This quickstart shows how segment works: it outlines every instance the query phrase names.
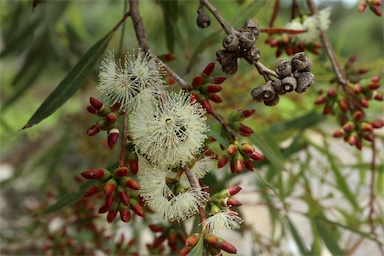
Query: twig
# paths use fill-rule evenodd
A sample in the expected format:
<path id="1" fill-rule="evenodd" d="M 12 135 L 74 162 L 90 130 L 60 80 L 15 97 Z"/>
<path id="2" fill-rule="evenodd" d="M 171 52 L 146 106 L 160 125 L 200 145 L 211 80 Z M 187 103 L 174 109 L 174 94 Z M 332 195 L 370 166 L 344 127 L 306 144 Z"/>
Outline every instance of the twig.
<path id="1" fill-rule="evenodd" d="M 150 48 L 148 44 L 147 36 L 143 25 L 142 18 L 141 16 L 138 8 L 139 0 L 130 0 L 129 2 L 131 17 L 133 24 L 133 25 L 135 32 L 139 45 L 143 51 L 147 53 L 148 52 Z"/>
<path id="2" fill-rule="evenodd" d="M 119 48 L 118 55 L 121 56 L 122 52 L 122 50 L 124 38 L 125 29 L 126 23 L 124 22 L 122 27 L 120 40 L 119 44 Z M 127 13 L 127 1 L 124 1 L 124 7 L 123 14 Z"/>
<path id="3" fill-rule="evenodd" d="M 220 24 L 224 30 L 228 35 L 233 34 L 239 35 L 239 32 L 233 28 L 230 24 L 225 21 L 214 6 L 210 4 L 208 0 L 200 0 L 200 4 L 201 3 L 214 15 L 216 19 Z"/>
<path id="4" fill-rule="evenodd" d="M 239 138 L 234 132 L 225 122 L 222 116 L 217 112 L 213 109 L 212 111 L 212 115 L 217 119 L 222 126 L 227 132 L 231 137 L 233 141 L 238 140 L 239 140 Z"/>
<path id="5" fill-rule="evenodd" d="M 260 74 L 264 76 L 265 81 L 269 81 L 272 79 L 268 76 L 271 75 L 275 77 L 278 78 L 278 76 L 275 71 L 271 70 L 265 66 L 265 65 L 258 61 L 253 65 L 257 68 L 257 69 L 259 73 Z"/>

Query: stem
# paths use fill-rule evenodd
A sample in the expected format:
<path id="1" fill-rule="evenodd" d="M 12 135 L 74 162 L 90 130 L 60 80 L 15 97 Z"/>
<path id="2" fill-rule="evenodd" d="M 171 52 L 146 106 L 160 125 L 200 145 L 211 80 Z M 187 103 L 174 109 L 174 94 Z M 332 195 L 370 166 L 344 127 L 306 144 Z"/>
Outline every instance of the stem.
<path id="1" fill-rule="evenodd" d="M 264 76 L 265 81 L 269 81 L 271 80 L 269 76 L 270 75 L 274 76 L 274 77 L 278 78 L 278 76 L 275 71 L 268 69 L 265 65 L 258 61 L 254 65 L 257 69 L 260 74 Z"/>
<path id="2" fill-rule="evenodd" d="M 234 29 L 230 24 L 225 21 L 214 6 L 210 4 L 208 0 L 200 0 L 200 4 L 202 4 L 214 15 L 216 19 L 220 24 L 224 30 L 228 35 L 233 34 L 239 34 L 239 32 Z"/>
<path id="3" fill-rule="evenodd" d="M 123 24 L 127 17 L 129 17 L 131 15 L 130 12 L 129 10 L 128 13 L 127 11 L 123 17 L 112 30 L 114 32 Z"/>
<path id="4" fill-rule="evenodd" d="M 124 121 L 123 128 L 123 133 L 121 147 L 119 161 L 119 167 L 123 167 L 125 162 L 125 159 L 126 143 L 128 135 L 128 114 L 126 113 L 124 113 L 124 118 L 123 123 Z"/>
<path id="5" fill-rule="evenodd" d="M 118 50 L 119 56 L 121 56 L 123 44 L 124 36 L 125 29 L 126 23 L 124 22 L 122 27 L 120 40 L 119 45 L 119 52 Z M 124 1 L 124 8 L 123 13 L 124 15 L 127 11 L 127 1 Z"/>
<path id="6" fill-rule="evenodd" d="M 212 111 L 212 115 L 217 119 L 222 126 L 227 132 L 231 137 L 233 141 L 239 140 L 239 138 L 234 132 L 225 122 L 223 117 L 217 112 L 213 109 Z"/>
<path id="7" fill-rule="evenodd" d="M 142 22 L 142 18 L 139 11 L 138 7 L 139 3 L 139 0 L 130 0 L 129 3 L 131 15 L 131 18 L 133 22 L 133 25 L 135 32 L 139 45 L 143 51 L 147 53 L 150 49 L 148 43 L 147 36 Z"/>

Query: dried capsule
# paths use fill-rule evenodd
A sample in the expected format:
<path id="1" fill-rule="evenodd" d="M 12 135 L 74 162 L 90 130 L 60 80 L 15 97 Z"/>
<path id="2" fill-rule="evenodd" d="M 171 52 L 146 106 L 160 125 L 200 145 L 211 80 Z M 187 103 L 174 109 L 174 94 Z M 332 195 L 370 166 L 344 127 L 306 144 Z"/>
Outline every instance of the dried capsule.
<path id="1" fill-rule="evenodd" d="M 286 92 L 290 92 L 296 89 L 297 85 L 297 82 L 295 78 L 291 76 L 288 76 L 281 80 L 281 90 L 285 91 Z"/>
<path id="2" fill-rule="evenodd" d="M 231 34 L 226 36 L 222 43 L 223 47 L 227 50 L 233 52 L 238 50 L 239 43 L 239 39 L 235 34 Z"/>
<path id="3" fill-rule="evenodd" d="M 211 21 L 210 17 L 205 13 L 204 12 L 202 9 L 200 9 L 196 12 L 198 12 L 198 16 L 196 21 L 198 26 L 198 27 L 202 28 L 206 28 L 210 25 Z"/>
<path id="4" fill-rule="evenodd" d="M 297 86 L 295 90 L 298 93 L 302 93 L 307 91 L 310 86 L 314 84 L 314 75 L 310 72 L 301 72 L 303 73 L 299 73 L 296 78 L 297 84 Z"/>
<path id="5" fill-rule="evenodd" d="M 291 60 L 292 68 L 295 71 L 310 71 L 312 67 L 312 63 L 310 59 L 306 56 L 304 52 L 299 52 L 294 55 L 293 56 Z"/>
<path id="6" fill-rule="evenodd" d="M 271 100 L 275 97 L 275 91 L 272 85 L 272 83 L 273 82 L 269 81 L 267 83 L 262 86 L 259 87 L 252 90 L 251 94 L 254 99 L 255 100 L 259 102 Z"/>
<path id="7" fill-rule="evenodd" d="M 238 55 L 232 52 L 225 50 L 218 50 L 216 53 L 216 57 L 218 61 L 221 65 L 227 65 L 227 64 L 235 62 L 238 56 Z"/>
<path id="8" fill-rule="evenodd" d="M 286 91 L 282 89 L 282 84 L 281 80 L 275 80 L 271 82 L 272 85 L 275 91 L 278 95 L 282 95 L 286 94 Z"/>
<path id="9" fill-rule="evenodd" d="M 252 65 L 256 63 L 260 58 L 260 50 L 255 47 L 253 47 L 243 52 L 243 56 L 248 62 L 248 63 Z"/>
<path id="10" fill-rule="evenodd" d="M 245 23 L 243 27 L 245 31 L 246 30 L 252 32 L 256 40 L 259 37 L 260 31 L 258 22 L 255 20 L 251 19 L 249 20 Z"/>
<path id="11" fill-rule="evenodd" d="M 238 67 L 237 62 L 237 60 L 234 61 L 222 66 L 222 71 L 227 74 L 230 75 L 234 75 L 237 71 Z"/>
<path id="12" fill-rule="evenodd" d="M 287 76 L 291 75 L 292 71 L 292 67 L 290 61 L 288 60 L 281 60 L 276 63 L 275 70 L 277 74 L 280 78 L 283 78 Z"/>
<path id="13" fill-rule="evenodd" d="M 243 48 L 248 49 L 254 46 L 255 44 L 256 39 L 252 32 L 246 31 L 242 31 L 244 32 L 241 32 L 239 39 L 240 40 L 240 44 Z"/>
<path id="14" fill-rule="evenodd" d="M 279 98 L 278 94 L 275 94 L 275 97 L 273 99 L 266 101 L 264 101 L 264 104 L 268 106 L 273 106 L 278 104 L 279 102 Z"/>

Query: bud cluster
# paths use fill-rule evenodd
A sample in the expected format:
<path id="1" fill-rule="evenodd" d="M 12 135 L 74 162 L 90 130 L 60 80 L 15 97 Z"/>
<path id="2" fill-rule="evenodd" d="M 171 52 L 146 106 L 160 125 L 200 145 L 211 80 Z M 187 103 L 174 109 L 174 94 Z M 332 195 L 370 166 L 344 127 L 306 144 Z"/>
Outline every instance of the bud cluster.
<path id="1" fill-rule="evenodd" d="M 107 143 L 110 148 L 113 148 L 117 143 L 119 135 L 119 129 L 117 119 L 121 114 L 119 111 L 120 105 L 117 103 L 108 108 L 102 102 L 95 98 L 90 97 L 90 103 L 91 105 L 86 108 L 91 113 L 96 115 L 101 118 L 87 130 L 87 136 L 91 136 L 95 135 L 102 130 L 107 131 L 108 135 Z"/>
<path id="2" fill-rule="evenodd" d="M 382 4 L 382 0 L 361 0 L 359 5 L 358 8 L 358 9 L 360 13 L 364 12 L 367 6 L 369 7 L 369 8 L 375 15 L 380 17 L 382 15 L 382 11 L 381 11 L 380 7 Z"/>
<path id="3" fill-rule="evenodd" d="M 149 251 L 150 255 L 161 255 L 164 250 L 163 242 L 167 240 L 167 243 L 173 254 L 177 253 L 182 245 L 185 244 L 186 238 L 183 231 L 178 227 L 181 227 L 177 225 L 173 225 L 168 227 L 162 224 L 152 224 L 148 226 L 152 232 L 157 233 L 162 233 L 155 238 L 152 244 L 146 244 Z"/>
<path id="4" fill-rule="evenodd" d="M 363 139 L 372 143 L 374 139 L 373 129 L 378 129 L 384 126 L 384 120 L 379 119 L 373 121 L 369 121 L 364 110 L 369 108 L 369 101 L 374 100 L 379 101 L 383 101 L 383 95 L 377 92 L 380 87 L 380 76 L 374 76 L 370 78 L 363 79 L 359 78 L 370 70 L 364 69 L 355 69 L 353 66 L 356 60 L 356 56 L 351 56 L 345 66 L 345 72 L 350 81 L 343 87 L 340 86 L 336 89 L 329 89 L 325 94 L 321 91 L 319 92 L 319 96 L 315 101 L 315 105 L 324 105 L 323 112 L 324 115 L 331 114 L 335 114 L 340 122 L 341 128 L 335 131 L 333 136 L 337 138 L 342 138 L 352 146 L 356 146 L 360 151 L 363 145 L 362 142 Z"/>
<path id="5" fill-rule="evenodd" d="M 238 173 L 242 173 L 245 166 L 249 170 L 253 171 L 254 166 L 252 160 L 257 161 L 264 161 L 264 156 L 257 152 L 254 147 L 246 143 L 239 144 L 238 141 L 234 141 L 234 143 L 229 145 L 226 151 L 226 154 L 219 159 L 218 164 L 218 168 L 223 168 L 229 161 L 232 174 Z"/>
<path id="6" fill-rule="evenodd" d="M 231 207 L 238 207 L 242 205 L 242 203 L 236 199 L 231 196 L 238 194 L 242 188 L 238 186 L 232 186 L 230 187 L 222 190 L 212 196 L 209 200 L 209 204 L 210 212 L 213 214 L 217 213 L 223 210 L 227 209 Z"/>
<path id="7" fill-rule="evenodd" d="M 248 63 L 253 64 L 257 62 L 260 58 L 260 51 L 255 46 L 256 41 L 259 37 L 260 31 L 258 23 L 256 20 L 251 19 L 245 23 L 242 30 L 235 32 L 226 36 L 222 43 L 225 50 L 217 50 L 216 55 L 217 59 L 222 66 L 223 72 L 229 75 L 232 75 L 236 73 L 238 68 L 237 61 L 238 58 L 244 58 Z"/>
<path id="8" fill-rule="evenodd" d="M 99 213 L 104 213 L 108 212 L 107 219 L 109 223 L 113 222 L 117 215 L 117 213 L 120 213 L 120 219 L 124 222 L 129 222 L 131 216 L 130 209 L 138 216 L 144 217 L 144 211 L 142 207 L 139 203 L 140 199 L 137 191 L 140 189 L 140 184 L 132 178 L 128 176 L 129 170 L 127 167 L 118 167 L 112 173 L 105 169 L 93 169 L 87 170 L 81 173 L 82 176 L 87 179 L 93 179 L 97 181 L 95 185 L 91 186 L 85 193 L 83 197 L 90 197 L 97 194 L 102 191 L 105 196 L 105 204 L 99 208 Z"/>
<path id="9" fill-rule="evenodd" d="M 294 91 L 300 94 L 307 91 L 310 86 L 314 84 L 314 75 L 310 71 L 312 67 L 312 63 L 310 59 L 306 56 L 304 52 L 299 52 L 294 55 L 290 60 L 282 60 L 278 61 L 275 67 L 275 71 L 279 79 L 275 80 L 269 80 L 263 85 L 252 90 L 251 94 L 254 100 L 261 102 L 268 106 L 273 106 L 279 103 L 279 95 L 283 95 L 290 92 Z"/>
<path id="10" fill-rule="evenodd" d="M 229 115 L 227 123 L 228 123 L 230 128 L 235 132 L 243 136 L 248 137 L 252 134 L 253 134 L 253 130 L 249 127 L 243 124 L 242 121 L 255 113 L 255 109 L 250 109 L 246 110 L 238 110 L 233 112 Z M 225 137 L 226 133 L 223 127 L 222 128 L 221 134 Z"/>
<path id="11" fill-rule="evenodd" d="M 186 246 L 181 249 L 178 254 L 178 256 L 185 256 L 189 254 L 192 250 L 198 243 L 200 239 L 204 239 L 203 240 L 205 246 L 208 250 L 211 255 L 222 255 L 221 250 L 222 250 L 230 254 L 235 254 L 237 253 L 237 249 L 231 244 L 222 238 L 215 235 L 211 233 L 207 233 L 203 234 L 196 233 L 187 238 L 185 242 Z"/>
<path id="12" fill-rule="evenodd" d="M 208 113 L 212 114 L 212 107 L 210 101 L 217 103 L 221 103 L 222 101 L 221 97 L 216 94 L 222 90 L 222 87 L 219 85 L 227 79 L 222 76 L 210 77 L 215 67 L 215 63 L 211 62 L 206 66 L 204 70 L 200 75 L 196 75 L 193 79 L 192 84 L 192 88 L 190 92 L 191 96 L 190 101 L 199 101 L 203 107 Z"/>
<path id="13" fill-rule="evenodd" d="M 265 40 L 265 43 L 269 44 L 272 48 L 277 48 L 275 55 L 277 57 L 281 56 L 281 55 L 284 51 L 288 56 L 292 56 L 296 53 L 303 51 L 308 51 L 314 54 L 318 55 L 320 50 L 323 46 L 318 42 L 313 42 L 305 43 L 299 42 L 296 40 L 294 40 L 294 36 L 289 34 L 280 34 L 282 35 L 270 36 Z"/>

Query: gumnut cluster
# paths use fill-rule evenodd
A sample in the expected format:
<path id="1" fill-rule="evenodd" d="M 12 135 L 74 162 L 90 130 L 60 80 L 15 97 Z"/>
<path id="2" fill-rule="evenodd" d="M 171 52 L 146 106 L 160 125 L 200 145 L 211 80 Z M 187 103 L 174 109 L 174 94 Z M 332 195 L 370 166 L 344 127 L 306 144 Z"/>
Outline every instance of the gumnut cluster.
<path id="1" fill-rule="evenodd" d="M 140 217 L 144 217 L 144 213 L 138 191 L 140 188 L 140 184 L 131 177 L 128 176 L 129 170 L 127 167 L 118 167 L 112 172 L 106 169 L 92 169 L 82 172 L 80 175 L 87 179 L 95 180 L 95 184 L 88 189 L 86 191 L 83 197 L 87 198 L 95 195 L 102 191 L 105 196 L 105 204 L 99 208 L 99 213 L 107 213 L 107 221 L 110 223 L 114 221 L 118 213 L 120 213 L 120 219 L 124 222 L 129 222 L 131 217 L 130 209 L 131 210 Z"/>
<path id="2" fill-rule="evenodd" d="M 249 63 L 253 65 L 255 63 L 260 59 L 260 52 L 255 45 L 256 41 L 259 37 L 260 31 L 258 23 L 256 20 L 251 19 L 245 23 L 242 30 L 233 32 L 225 37 L 222 43 L 224 50 L 219 50 L 215 53 L 218 61 L 222 66 L 223 72 L 229 75 L 232 75 L 236 73 L 238 68 L 237 59 L 239 58 L 243 58 Z"/>
<path id="3" fill-rule="evenodd" d="M 328 7 L 311 16 L 307 15 L 301 15 L 296 17 L 286 24 L 285 28 L 281 29 L 267 29 L 267 34 L 270 30 L 270 36 L 264 41 L 272 47 L 276 47 L 276 57 L 279 57 L 284 51 L 289 56 L 304 50 L 309 51 L 317 55 L 322 46 L 318 41 L 320 34 L 320 30 L 325 31 L 329 28 L 330 22 L 331 8 Z M 275 33 L 280 31 L 280 33 Z"/>
<path id="4" fill-rule="evenodd" d="M 227 147 L 226 154 L 219 159 L 218 164 L 218 168 L 223 168 L 229 161 L 231 172 L 234 174 L 238 173 L 239 174 L 243 172 L 244 167 L 253 172 L 254 165 L 252 160 L 257 161 L 264 161 L 264 156 L 257 152 L 255 148 L 249 144 L 245 143 L 240 144 L 238 141 L 235 141 Z"/>
<path id="5" fill-rule="evenodd" d="M 221 103 L 222 101 L 221 97 L 216 94 L 222 90 L 221 84 L 226 80 L 226 77 L 220 76 L 210 77 L 213 71 L 214 71 L 215 63 L 211 61 L 205 68 L 201 74 L 197 75 L 193 78 L 191 91 L 190 92 L 191 96 L 190 101 L 199 101 L 204 109 L 205 109 L 207 113 L 212 114 L 212 107 L 210 101 L 217 103 Z"/>
<path id="6" fill-rule="evenodd" d="M 310 86 L 314 84 L 314 74 L 310 72 L 312 65 L 311 61 L 304 52 L 299 52 L 292 56 L 291 60 L 281 60 L 277 62 L 275 69 L 278 79 L 274 80 L 269 80 L 263 85 L 252 90 L 251 94 L 254 100 L 258 102 L 264 102 L 265 105 L 269 106 L 273 106 L 278 104 L 279 100 L 279 96 L 295 91 L 295 92 L 300 94 L 307 91 Z"/>
<path id="7" fill-rule="evenodd" d="M 365 11 L 366 7 L 370 7 L 368 8 L 377 16 L 381 17 L 382 13 L 380 7 L 382 4 L 382 0 L 361 0 L 359 5 L 358 8 L 359 12 L 361 13 Z"/>
<path id="8" fill-rule="evenodd" d="M 353 64 L 356 62 L 356 57 L 352 56 L 345 65 L 344 69 L 349 81 L 345 86 L 340 85 L 335 89 L 330 89 L 325 93 L 321 90 L 318 97 L 315 101 L 315 105 L 324 105 L 323 112 L 324 115 L 335 114 L 342 127 L 334 132 L 333 136 L 337 138 L 342 138 L 352 146 L 356 146 L 360 150 L 362 149 L 363 141 L 373 142 L 375 137 L 373 133 L 374 129 L 378 129 L 384 126 L 384 120 L 380 119 L 370 121 L 368 116 L 366 115 L 365 110 L 369 108 L 369 102 L 372 100 L 379 101 L 383 101 L 383 95 L 378 92 L 381 78 L 378 76 L 373 76 L 369 78 L 361 78 L 362 75 L 366 74 L 370 70 L 359 68 L 355 68 Z"/>
<path id="9" fill-rule="evenodd" d="M 117 103 L 108 108 L 102 102 L 95 98 L 90 97 L 90 103 L 91 105 L 86 108 L 91 113 L 96 115 L 100 117 L 98 121 L 91 126 L 87 131 L 87 136 L 91 136 L 95 135 L 101 131 L 107 131 L 108 135 L 107 143 L 110 148 L 113 148 L 117 144 L 119 136 L 119 127 L 117 122 L 117 118 L 122 114 L 119 110 L 121 106 Z"/>

